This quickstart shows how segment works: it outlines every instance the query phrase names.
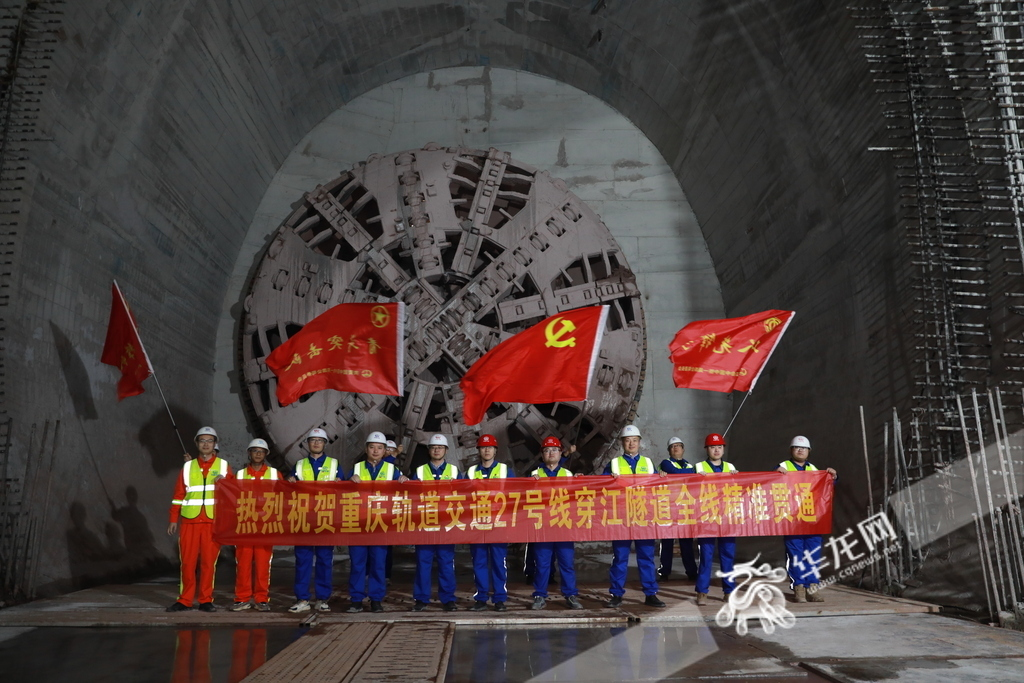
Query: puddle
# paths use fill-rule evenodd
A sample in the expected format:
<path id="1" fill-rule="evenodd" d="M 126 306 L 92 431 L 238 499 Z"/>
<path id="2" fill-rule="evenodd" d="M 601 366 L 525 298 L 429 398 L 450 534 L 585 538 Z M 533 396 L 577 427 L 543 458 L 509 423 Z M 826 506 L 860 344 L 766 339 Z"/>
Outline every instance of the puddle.
<path id="1" fill-rule="evenodd" d="M 177 629 L 154 627 L 129 629 L 117 628 L 47 628 L 31 629 L 0 642 L 0 661 L 3 669 L 2 680 L 7 683 L 106 683 L 112 680 L 123 680 L 135 683 L 237 683 L 305 631 L 292 628 L 240 629 L 229 628 Z"/>

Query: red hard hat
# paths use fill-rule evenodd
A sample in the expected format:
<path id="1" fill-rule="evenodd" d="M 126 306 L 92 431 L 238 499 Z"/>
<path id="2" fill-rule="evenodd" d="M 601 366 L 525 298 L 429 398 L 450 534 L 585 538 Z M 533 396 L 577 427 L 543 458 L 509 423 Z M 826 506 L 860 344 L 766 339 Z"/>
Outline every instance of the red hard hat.
<path id="1" fill-rule="evenodd" d="M 718 434 L 714 433 L 708 435 L 705 440 L 704 447 L 715 446 L 726 446 L 725 441 L 723 437 Z"/>
<path id="2" fill-rule="evenodd" d="M 477 441 L 477 447 L 497 447 L 498 445 L 497 441 L 495 436 L 488 434 L 484 434 L 479 437 Z"/>
<path id="3" fill-rule="evenodd" d="M 547 448 L 552 447 L 561 449 L 562 445 L 560 441 L 557 437 L 550 436 L 544 439 L 542 444 L 542 448 Z"/>

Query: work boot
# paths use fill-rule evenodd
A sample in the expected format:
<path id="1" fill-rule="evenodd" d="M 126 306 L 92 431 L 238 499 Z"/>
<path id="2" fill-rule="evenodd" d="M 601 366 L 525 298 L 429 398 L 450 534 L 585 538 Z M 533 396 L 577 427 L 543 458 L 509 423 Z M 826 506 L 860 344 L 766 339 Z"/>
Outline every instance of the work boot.
<path id="1" fill-rule="evenodd" d="M 427 606 L 426 602 L 420 600 L 416 600 L 412 611 L 420 612 L 425 610 Z"/>
<path id="2" fill-rule="evenodd" d="M 494 610 L 498 612 L 503 612 L 507 610 L 507 606 L 506 606 L 505 602 L 498 602 L 494 604 Z"/>
<path id="3" fill-rule="evenodd" d="M 166 609 L 166 612 L 172 612 L 191 611 L 193 608 L 184 604 L 180 602 L 176 601 L 170 606 Z"/>
<path id="4" fill-rule="evenodd" d="M 330 607 L 327 600 L 319 600 L 316 605 L 316 609 L 321 612 L 330 612 Z"/>
<path id="5" fill-rule="evenodd" d="M 271 611 L 270 602 L 257 602 L 255 606 L 255 610 L 263 612 L 267 612 Z"/>
<path id="6" fill-rule="evenodd" d="M 384 609 L 382 605 L 381 601 L 377 601 L 371 600 L 370 603 L 370 611 L 375 613 L 380 612 L 384 612 Z"/>
<path id="7" fill-rule="evenodd" d="M 616 608 L 621 606 L 623 601 L 621 596 L 613 596 L 605 603 L 606 607 L 612 608 Z"/>
<path id="8" fill-rule="evenodd" d="M 574 594 L 570 596 L 566 596 L 566 602 L 569 608 L 573 610 L 579 610 L 584 609 L 582 605 Z"/>
<path id="9" fill-rule="evenodd" d="M 298 613 L 307 612 L 311 610 L 311 606 L 308 600 L 299 600 L 287 610 L 291 613 Z"/>
<path id="10" fill-rule="evenodd" d="M 542 596 L 535 596 L 533 603 L 530 608 L 533 610 L 543 610 L 546 605 L 546 599 Z"/>
<path id="11" fill-rule="evenodd" d="M 455 601 L 450 601 L 443 604 L 443 611 L 449 612 L 453 612 L 458 610 L 458 608 Z"/>
<path id="12" fill-rule="evenodd" d="M 201 612 L 216 612 L 217 608 L 211 601 L 206 603 L 201 603 L 198 608 Z"/>
<path id="13" fill-rule="evenodd" d="M 708 603 L 708 594 L 704 593 L 698 592 L 696 602 L 697 606 L 706 606 Z"/>
<path id="14" fill-rule="evenodd" d="M 651 607 L 664 608 L 667 604 L 661 600 L 655 595 L 648 595 L 645 600 L 644 604 Z"/>
<path id="15" fill-rule="evenodd" d="M 799 603 L 806 603 L 807 601 L 806 587 L 802 585 L 794 586 L 794 602 Z"/>
<path id="16" fill-rule="evenodd" d="M 364 611 L 364 607 L 361 601 L 352 601 L 350 605 L 346 610 L 347 613 L 359 613 Z"/>
<path id="17" fill-rule="evenodd" d="M 235 602 L 230 608 L 231 611 L 237 612 L 247 610 L 251 608 L 251 603 L 247 601 L 245 602 Z"/>
<path id="18" fill-rule="evenodd" d="M 821 589 L 820 584 L 815 583 L 808 586 L 806 590 L 806 598 L 808 602 L 819 602 L 817 603 L 825 602 L 821 594 Z"/>
<path id="19" fill-rule="evenodd" d="M 469 607 L 471 611 L 483 611 L 487 609 L 487 601 L 482 601 L 476 600 L 473 606 Z"/>

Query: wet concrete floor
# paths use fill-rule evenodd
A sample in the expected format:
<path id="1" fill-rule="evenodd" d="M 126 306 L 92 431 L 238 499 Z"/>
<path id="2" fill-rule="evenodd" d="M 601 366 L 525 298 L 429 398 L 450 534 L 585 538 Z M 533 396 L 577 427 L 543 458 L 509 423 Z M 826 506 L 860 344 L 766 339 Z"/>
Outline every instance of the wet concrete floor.
<path id="1" fill-rule="evenodd" d="M 670 606 L 662 611 L 644 606 L 632 568 L 625 605 L 618 609 L 605 609 L 607 558 L 596 552 L 579 557 L 582 611 L 567 611 L 554 584 L 549 589 L 553 597 L 545 611 L 529 610 L 531 588 L 511 561 L 509 611 L 470 612 L 472 579 L 467 553 L 459 553 L 460 612 L 446 613 L 434 607 L 422 613 L 411 612 L 412 552 L 401 548 L 396 551 L 394 577 L 383 614 L 344 614 L 347 570 L 344 551 L 337 552 L 333 611 L 315 616 L 288 614 L 285 608 L 292 603 L 292 553 L 280 548 L 274 563 L 271 612 L 164 613 L 178 586 L 171 575 L 124 585 L 109 585 L 0 611 L 0 681 L 32 683 L 125 680 L 182 683 L 186 681 L 294 680 L 578 681 L 727 680 L 819 681 L 915 683 L 919 681 L 1024 681 L 1024 634 L 939 615 L 928 605 L 837 587 L 825 591 L 826 604 L 786 604 L 797 617 L 794 626 L 767 633 L 754 622 L 746 636 L 714 624 L 715 613 L 723 606 L 715 587 L 709 607 L 696 608 L 692 583 L 680 575 L 662 583 L 661 595 Z M 337 677 L 295 666 L 273 668 L 327 629 L 336 635 L 330 647 L 347 652 L 347 673 Z M 410 675 L 429 645 L 421 638 L 402 637 L 411 628 L 434 634 L 435 674 L 427 678 Z M 233 563 L 227 550 L 219 565 L 216 601 L 223 609 L 232 601 Z M 377 650 L 376 668 L 361 665 Z M 381 664 L 381 647 L 393 648 Z M 301 624 L 311 620 L 309 634 Z"/>

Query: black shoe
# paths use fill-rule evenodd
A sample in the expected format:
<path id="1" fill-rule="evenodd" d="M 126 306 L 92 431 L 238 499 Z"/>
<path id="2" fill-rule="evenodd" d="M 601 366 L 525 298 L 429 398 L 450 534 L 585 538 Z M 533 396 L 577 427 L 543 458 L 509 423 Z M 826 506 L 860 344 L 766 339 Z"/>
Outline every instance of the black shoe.
<path id="1" fill-rule="evenodd" d="M 648 595 L 645 600 L 645 605 L 652 607 L 662 608 L 666 606 L 666 603 L 661 600 L 655 595 Z"/>
<path id="2" fill-rule="evenodd" d="M 427 608 L 427 603 L 419 600 L 416 600 L 414 605 L 413 610 L 417 612 L 423 611 Z"/>
<path id="3" fill-rule="evenodd" d="M 669 578 L 669 574 L 664 572 L 659 571 L 657 575 L 658 575 L 659 580 L 666 580 Z"/>
<path id="4" fill-rule="evenodd" d="M 469 609 L 472 611 L 483 611 L 487 609 L 487 601 L 481 601 L 477 600 Z"/>
<path id="5" fill-rule="evenodd" d="M 198 608 L 201 612 L 214 612 L 218 611 L 216 606 L 211 602 L 201 603 Z"/>
<path id="6" fill-rule="evenodd" d="M 380 601 L 376 601 L 370 600 L 370 612 L 384 612 L 384 609 Z"/>
<path id="7" fill-rule="evenodd" d="M 360 602 L 352 601 L 350 605 L 346 610 L 347 613 L 359 613 L 364 611 L 364 607 L 361 601 Z"/>
<path id="8" fill-rule="evenodd" d="M 571 596 L 567 596 L 565 599 L 569 609 L 576 610 L 580 610 L 584 608 L 575 595 Z"/>
<path id="9" fill-rule="evenodd" d="M 499 602 L 494 604 L 494 610 L 498 612 L 503 612 L 507 610 L 507 608 L 505 602 Z"/>
<path id="10" fill-rule="evenodd" d="M 443 604 L 443 610 L 447 612 L 453 612 L 459 609 L 454 601 L 450 601 Z"/>
<path id="11" fill-rule="evenodd" d="M 168 612 L 172 612 L 191 611 L 193 608 L 182 603 L 176 601 L 164 611 Z"/>
<path id="12" fill-rule="evenodd" d="M 621 606 L 623 601 L 621 596 L 613 596 L 605 603 L 606 607 L 612 608 L 616 608 Z"/>

